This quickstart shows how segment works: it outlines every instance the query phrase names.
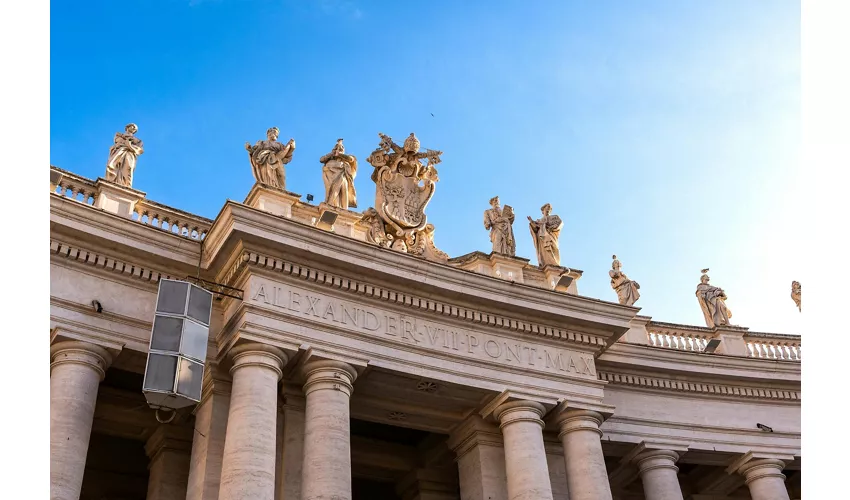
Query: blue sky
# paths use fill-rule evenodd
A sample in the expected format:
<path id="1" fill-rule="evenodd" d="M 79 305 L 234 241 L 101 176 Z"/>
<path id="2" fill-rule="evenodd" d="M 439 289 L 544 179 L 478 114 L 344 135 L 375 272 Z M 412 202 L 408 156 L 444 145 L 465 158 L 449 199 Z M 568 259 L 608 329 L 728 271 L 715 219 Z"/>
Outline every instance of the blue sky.
<path id="1" fill-rule="evenodd" d="M 414 131 L 424 147 L 444 151 L 437 191 L 427 211 L 439 247 L 451 256 L 490 249 L 481 214 L 494 194 L 516 209 L 517 255 L 535 259 L 525 216 L 540 217 L 539 207 L 548 201 L 565 222 L 560 240 L 563 265 L 585 271 L 578 285 L 580 294 L 616 302 L 607 274 L 614 252 L 623 263 L 623 270 L 641 285 L 640 312 L 660 321 L 704 325 L 694 293 L 703 266 L 711 268 L 712 283 L 727 290 L 733 322 L 760 331 L 799 333 L 800 317 L 790 297 L 790 284 L 802 271 L 797 233 L 803 220 L 798 213 L 800 106 L 800 9 L 797 1 L 724 1 L 392 2 L 241 0 L 51 1 L 50 163 L 92 178 L 103 175 L 112 135 L 130 121 L 137 123 L 146 150 L 139 160 L 133 184 L 154 200 L 213 218 L 227 198 L 242 201 L 254 182 L 243 143 L 260 140 L 271 125 L 281 128 L 281 139 L 295 138 L 298 147 L 287 169 L 288 190 L 323 197 L 319 157 L 329 151 L 339 136 L 362 164 L 356 183 L 361 210 L 373 204 L 374 188 L 365 159 L 377 145 L 379 130 L 399 141 Z"/>

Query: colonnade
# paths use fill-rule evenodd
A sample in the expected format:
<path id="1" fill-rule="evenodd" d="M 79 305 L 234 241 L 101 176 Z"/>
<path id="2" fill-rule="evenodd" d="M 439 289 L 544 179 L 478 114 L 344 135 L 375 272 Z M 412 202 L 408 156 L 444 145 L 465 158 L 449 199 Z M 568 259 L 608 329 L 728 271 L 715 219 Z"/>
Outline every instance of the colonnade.
<path id="1" fill-rule="evenodd" d="M 278 385 L 288 358 L 282 350 L 255 342 L 235 346 L 230 353 L 232 382 L 220 474 L 219 493 L 202 498 L 271 500 L 276 497 Z M 458 460 L 462 499 L 544 500 L 553 498 L 543 438 L 543 405 L 533 401 L 513 401 L 498 406 L 493 413 L 499 424 L 500 437 L 475 431 L 451 438 Z M 303 368 L 304 388 L 303 442 L 297 441 L 298 451 L 302 456 L 300 491 L 301 500 L 351 499 L 350 401 L 357 373 L 352 366 L 336 360 L 309 361 Z M 51 346 L 51 499 L 74 500 L 79 498 L 99 383 L 112 359 L 106 350 L 88 342 L 66 341 Z M 559 435 L 563 448 L 570 500 L 612 500 L 601 443 L 603 417 L 597 412 L 569 408 L 558 417 Z M 648 500 L 683 500 L 676 472 L 677 452 L 661 449 L 644 451 L 634 457 Z M 753 500 L 788 500 L 781 460 L 759 459 L 746 462 L 736 471 L 744 476 Z M 503 470 L 494 458 L 493 448 L 503 446 Z M 198 488 L 190 477 L 190 488 Z M 506 482 L 507 497 L 501 490 Z M 504 470 L 504 481 L 498 477 Z"/>

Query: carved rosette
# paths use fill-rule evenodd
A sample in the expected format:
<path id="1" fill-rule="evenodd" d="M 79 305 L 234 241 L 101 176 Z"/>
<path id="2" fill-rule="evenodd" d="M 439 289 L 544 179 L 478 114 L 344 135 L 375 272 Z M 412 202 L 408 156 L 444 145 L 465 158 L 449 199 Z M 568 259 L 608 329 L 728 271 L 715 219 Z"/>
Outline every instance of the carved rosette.
<path id="1" fill-rule="evenodd" d="M 440 163 L 440 151 L 426 150 L 420 153 L 420 143 L 412 132 L 401 147 L 389 137 L 379 133 L 381 140 L 379 146 L 366 160 L 375 168 L 371 178 L 376 184 L 375 206 L 366 211 L 369 221 L 364 221 L 370 228 L 368 239 L 375 244 L 435 261 L 446 262 L 449 257 L 437 249 L 433 241 L 434 226 L 428 223 L 425 209 L 433 196 L 438 176 L 435 166 Z"/>

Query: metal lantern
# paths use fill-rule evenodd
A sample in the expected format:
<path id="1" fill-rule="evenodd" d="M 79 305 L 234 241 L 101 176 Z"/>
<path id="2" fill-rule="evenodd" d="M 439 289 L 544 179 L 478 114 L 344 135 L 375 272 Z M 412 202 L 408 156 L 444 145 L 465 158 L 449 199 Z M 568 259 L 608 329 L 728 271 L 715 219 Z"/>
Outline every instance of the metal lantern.
<path id="1" fill-rule="evenodd" d="M 176 409 L 194 405 L 200 401 L 205 359 L 206 355 L 213 295 L 208 291 L 185 281 L 162 279 L 160 281 L 142 392 L 151 408 Z"/>

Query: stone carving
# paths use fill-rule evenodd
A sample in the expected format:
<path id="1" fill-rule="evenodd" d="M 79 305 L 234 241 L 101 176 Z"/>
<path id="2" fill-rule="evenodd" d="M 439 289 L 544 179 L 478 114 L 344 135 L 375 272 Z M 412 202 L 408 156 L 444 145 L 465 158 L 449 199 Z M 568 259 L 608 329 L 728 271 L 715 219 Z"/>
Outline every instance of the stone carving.
<path id="1" fill-rule="evenodd" d="M 707 268 L 701 271 L 702 275 L 700 279 L 700 283 L 697 287 L 696 296 L 703 312 L 706 323 L 709 328 L 713 328 L 717 326 L 730 325 L 729 320 L 732 316 L 731 312 L 725 304 L 727 297 L 724 291 L 720 288 L 708 284 L 710 278 L 706 273 L 710 270 Z"/>
<path id="2" fill-rule="evenodd" d="M 285 165 L 291 161 L 295 148 L 295 142 L 292 138 L 285 144 L 278 142 L 279 130 L 276 126 L 267 130 L 267 140 L 260 140 L 253 146 L 246 142 L 245 147 L 249 154 L 253 174 L 257 183 L 285 192 Z"/>
<path id="3" fill-rule="evenodd" d="M 632 306 L 640 297 L 639 291 L 640 285 L 635 281 L 629 280 L 625 273 L 621 272 L 621 264 L 616 255 L 613 255 L 612 270 L 608 271 L 611 278 L 611 286 L 617 294 L 619 303 L 625 305 Z"/>
<path id="4" fill-rule="evenodd" d="M 340 137 L 330 153 L 321 157 L 319 161 L 323 164 L 322 175 L 326 193 L 325 203 L 334 207 L 346 210 L 350 207 L 357 207 L 354 180 L 357 170 L 357 161 L 354 156 L 345 154 L 343 139 Z"/>
<path id="5" fill-rule="evenodd" d="M 791 290 L 791 297 L 794 302 L 798 308 L 798 311 L 801 311 L 801 286 L 800 282 L 796 281 L 792 281 Z"/>
<path id="6" fill-rule="evenodd" d="M 138 131 L 138 127 L 134 123 L 126 124 L 124 133 L 118 132 L 115 134 L 114 143 L 110 148 L 109 155 L 106 167 L 106 180 L 128 188 L 132 186 L 133 175 L 139 155 L 143 154 L 143 144 L 141 140 L 133 135 Z"/>
<path id="7" fill-rule="evenodd" d="M 548 265 L 560 266 L 560 256 L 558 239 L 563 223 L 559 216 L 555 215 L 550 215 L 552 206 L 548 203 L 540 208 L 543 215 L 539 220 L 534 220 L 528 216 L 530 230 L 537 254 L 538 264 L 541 268 Z"/>
<path id="8" fill-rule="evenodd" d="M 490 231 L 490 237 L 493 252 L 511 256 L 515 256 L 516 245 L 512 227 L 515 217 L 512 207 L 505 205 L 504 208 L 500 208 L 498 195 L 490 200 L 491 208 L 484 211 L 484 227 Z"/>
<path id="9" fill-rule="evenodd" d="M 422 231 L 417 235 L 416 240 L 410 251 L 413 255 L 417 255 L 436 262 L 447 263 L 448 259 L 448 255 L 444 252 L 440 250 L 435 246 L 433 233 L 435 229 L 434 224 L 428 223 Z"/>
<path id="10" fill-rule="evenodd" d="M 385 224 L 374 208 L 370 207 L 364 211 L 363 215 L 359 221 L 360 224 L 364 225 L 369 229 L 366 236 L 368 241 L 377 245 L 383 248 L 388 248 L 392 241 L 388 236 L 386 231 Z"/>
<path id="11" fill-rule="evenodd" d="M 417 243 L 417 239 L 426 228 L 427 218 L 424 211 L 435 190 L 435 183 L 439 180 L 435 166 L 440 163 L 440 156 L 443 152 L 426 149 L 420 153 L 420 142 L 412 132 L 400 147 L 389 136 L 379 133 L 381 140 L 379 146 L 366 160 L 375 168 L 370 178 L 376 183 L 375 210 L 379 218 L 384 222 L 385 238 L 391 242 L 390 248 L 404 252 L 413 253 L 413 248 L 417 249 L 433 245 L 433 241 Z M 423 251 L 422 255 L 428 258 L 429 252 Z M 430 236 L 422 235 L 424 239 Z M 373 237 L 376 241 L 381 239 Z"/>

